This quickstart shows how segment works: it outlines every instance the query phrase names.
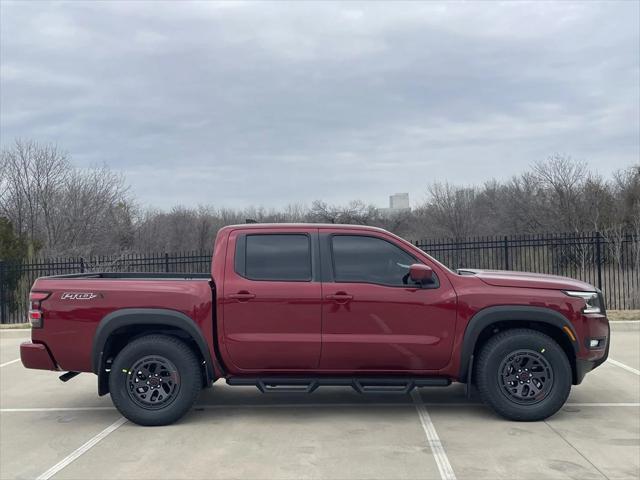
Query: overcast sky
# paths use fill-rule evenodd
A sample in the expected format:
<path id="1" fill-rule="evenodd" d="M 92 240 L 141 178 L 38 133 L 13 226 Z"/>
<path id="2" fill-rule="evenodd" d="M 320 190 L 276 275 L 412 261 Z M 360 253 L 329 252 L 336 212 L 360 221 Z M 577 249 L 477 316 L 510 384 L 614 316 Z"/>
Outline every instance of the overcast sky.
<path id="1" fill-rule="evenodd" d="M 425 199 L 426 185 L 435 180 L 471 185 L 493 177 L 506 178 L 557 151 L 581 159 L 604 176 L 640 161 L 640 2 L 434 3 L 318 3 L 106 2 L 3 2 L 1 6 L 1 144 L 6 146 L 18 137 L 58 143 L 80 167 L 104 164 L 124 172 L 135 196 L 144 204 L 165 207 L 203 203 L 219 206 L 278 206 L 321 199 L 335 204 L 358 198 L 385 207 L 389 193 L 410 192 L 413 204 Z"/>

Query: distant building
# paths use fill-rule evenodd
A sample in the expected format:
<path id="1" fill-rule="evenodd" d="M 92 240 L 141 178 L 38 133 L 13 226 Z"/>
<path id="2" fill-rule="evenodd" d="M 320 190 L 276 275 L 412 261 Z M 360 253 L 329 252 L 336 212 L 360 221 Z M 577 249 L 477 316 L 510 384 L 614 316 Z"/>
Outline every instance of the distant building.
<path id="1" fill-rule="evenodd" d="M 409 193 L 397 193 L 390 196 L 389 199 L 389 208 L 392 210 L 410 210 L 409 199 Z"/>
<path id="2" fill-rule="evenodd" d="M 411 210 L 409 200 L 409 193 L 397 193 L 389 197 L 389 208 L 380 208 L 379 211 L 384 215 L 392 215 L 400 213 L 407 212 Z"/>

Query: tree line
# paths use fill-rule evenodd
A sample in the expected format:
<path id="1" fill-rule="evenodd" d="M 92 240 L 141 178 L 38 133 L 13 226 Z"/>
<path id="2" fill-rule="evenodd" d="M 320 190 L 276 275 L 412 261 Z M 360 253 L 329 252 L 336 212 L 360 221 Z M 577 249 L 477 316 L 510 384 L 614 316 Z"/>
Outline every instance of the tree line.
<path id="1" fill-rule="evenodd" d="M 507 180 L 491 180 L 482 184 L 466 186 L 437 181 L 425 186 L 426 200 L 412 210 L 391 214 L 359 199 L 337 206 L 318 199 L 309 205 L 293 204 L 281 209 L 255 207 L 236 209 L 205 205 L 193 207 L 177 205 L 169 210 L 160 210 L 139 204 L 123 176 L 106 167 L 77 168 L 67 153 L 55 145 L 28 140 L 17 140 L 0 152 L 0 258 L 109 255 L 120 253 L 163 252 L 210 249 L 216 233 L 221 227 L 246 221 L 277 222 L 347 223 L 379 226 L 409 239 L 438 238 L 558 232 L 599 231 L 606 235 L 619 235 L 624 232 L 640 233 L 640 163 L 618 171 L 608 178 L 598 175 L 583 162 L 557 154 L 532 165 L 528 170 Z"/>

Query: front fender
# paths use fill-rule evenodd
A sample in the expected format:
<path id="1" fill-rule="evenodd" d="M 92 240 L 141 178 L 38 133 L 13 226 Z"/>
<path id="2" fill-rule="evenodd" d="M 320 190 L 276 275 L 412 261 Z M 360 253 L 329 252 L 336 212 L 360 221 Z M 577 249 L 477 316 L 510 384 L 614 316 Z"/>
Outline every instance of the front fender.
<path id="1" fill-rule="evenodd" d="M 535 322 L 549 324 L 562 330 L 566 327 L 570 330 L 574 338 L 578 338 L 573 327 L 567 318 L 560 313 L 549 308 L 517 305 L 504 305 L 485 308 L 477 312 L 468 323 L 463 336 L 459 377 L 459 381 L 467 383 L 470 366 L 470 361 L 480 334 L 485 328 L 497 322 L 510 321 Z M 571 341 L 576 355 L 579 347 L 576 341 Z"/>

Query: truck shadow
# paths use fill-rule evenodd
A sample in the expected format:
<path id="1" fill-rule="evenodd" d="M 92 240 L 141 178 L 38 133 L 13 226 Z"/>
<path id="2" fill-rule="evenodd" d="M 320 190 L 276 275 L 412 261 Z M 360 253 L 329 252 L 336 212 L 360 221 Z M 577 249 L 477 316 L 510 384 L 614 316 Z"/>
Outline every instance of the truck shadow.
<path id="1" fill-rule="evenodd" d="M 255 387 L 231 387 L 221 382 L 217 382 L 210 388 L 203 390 L 198 402 L 198 406 L 235 405 L 274 406 L 281 405 L 324 405 L 329 406 L 343 404 L 358 405 L 383 404 L 414 405 L 411 395 L 395 393 L 374 393 L 360 394 L 348 387 L 321 387 L 311 394 L 306 393 L 276 392 L 264 394 L 259 392 Z M 435 387 L 415 389 L 425 404 L 454 404 L 458 407 L 461 403 L 470 405 L 479 403 L 478 398 L 467 399 L 463 384 L 454 384 L 447 387 Z"/>
<path id="2" fill-rule="evenodd" d="M 416 415 L 415 409 L 416 405 L 411 395 L 386 393 L 359 394 L 347 387 L 322 387 L 311 394 L 301 393 L 273 393 L 263 394 L 253 387 L 230 387 L 221 382 L 203 391 L 192 413 L 183 419 L 180 424 L 204 421 L 210 419 L 218 421 L 221 416 L 230 417 L 247 416 L 256 419 L 293 418 L 307 419 L 339 417 L 346 415 L 352 415 L 383 420 L 398 419 Z M 476 399 L 467 399 L 463 385 L 456 384 L 448 387 L 432 388 L 425 388 L 418 390 L 424 404 L 431 411 L 445 411 L 463 413 L 478 418 L 495 416 Z"/>

